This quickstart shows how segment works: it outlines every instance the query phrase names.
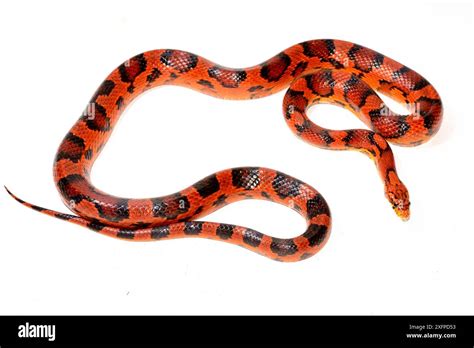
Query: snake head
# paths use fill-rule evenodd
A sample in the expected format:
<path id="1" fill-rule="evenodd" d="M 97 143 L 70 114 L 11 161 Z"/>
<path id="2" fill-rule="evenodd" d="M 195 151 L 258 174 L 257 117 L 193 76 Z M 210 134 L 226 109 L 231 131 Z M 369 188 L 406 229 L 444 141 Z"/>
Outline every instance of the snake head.
<path id="1" fill-rule="evenodd" d="M 409 194 L 407 189 L 405 186 L 398 178 L 395 173 L 395 177 L 389 175 L 385 183 L 385 196 L 389 201 L 392 207 L 395 212 L 402 220 L 407 221 L 410 216 L 410 211 L 409 209 L 410 205 Z"/>

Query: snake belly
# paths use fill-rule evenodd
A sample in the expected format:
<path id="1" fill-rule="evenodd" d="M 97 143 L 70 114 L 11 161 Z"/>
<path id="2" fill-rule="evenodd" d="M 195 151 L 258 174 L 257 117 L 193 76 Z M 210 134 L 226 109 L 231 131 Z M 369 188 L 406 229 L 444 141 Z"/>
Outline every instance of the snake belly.
<path id="1" fill-rule="evenodd" d="M 233 243 L 278 261 L 296 261 L 305 259 L 317 253 L 326 243 L 331 229 L 330 210 L 322 195 L 314 188 L 299 180 L 276 170 L 259 167 L 242 167 L 224 170 L 211 175 L 180 191 L 166 196 L 140 199 L 116 197 L 99 190 L 90 182 L 90 173 L 94 162 L 101 152 L 124 109 L 136 97 L 148 89 L 163 85 L 175 85 L 189 88 L 218 98 L 233 99 L 251 99 L 265 97 L 287 88 L 283 103 L 283 114 L 290 129 L 300 138 L 317 147 L 338 150 L 355 150 L 367 154 L 374 162 L 384 185 L 385 194 L 396 214 L 405 220 L 409 218 L 410 206 L 408 191 L 398 176 L 392 151 L 388 142 L 404 146 L 414 146 L 426 142 L 438 131 L 442 120 L 442 105 L 438 93 L 426 79 L 411 69 L 371 49 L 346 41 L 325 39 L 307 41 L 294 45 L 259 65 L 242 69 L 227 68 L 192 53 L 170 49 L 153 50 L 137 55 L 123 63 L 110 74 L 96 91 L 85 111 L 67 134 L 58 149 L 54 163 L 54 179 L 64 204 L 77 215 L 65 214 L 25 202 L 8 191 L 20 203 L 48 215 L 83 226 L 105 235 L 126 240 L 143 241 L 162 240 L 185 237 L 201 237 Z M 229 224 L 200 221 L 198 219 L 230 203 L 248 198 L 272 201 L 292 208 L 305 218 L 308 228 L 295 238 L 278 238 L 244 227 Z M 331 130 L 318 126 L 306 116 L 308 108 L 318 103 L 331 103 L 348 109 L 371 129 Z M 375 91 L 382 93 L 407 106 L 410 112 L 405 115 L 396 114 L 387 107 Z"/>

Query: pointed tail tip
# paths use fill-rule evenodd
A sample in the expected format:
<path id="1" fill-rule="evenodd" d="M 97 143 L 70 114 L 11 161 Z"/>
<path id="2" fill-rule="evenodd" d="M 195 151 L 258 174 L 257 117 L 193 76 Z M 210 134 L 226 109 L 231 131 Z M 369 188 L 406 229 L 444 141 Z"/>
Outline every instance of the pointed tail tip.
<path id="1" fill-rule="evenodd" d="M 27 204 L 26 202 L 19 198 L 15 195 L 4 185 L 4 187 L 8 194 L 17 201 L 22 204 Z"/>
<path id="2" fill-rule="evenodd" d="M 14 196 L 10 190 L 8 189 L 6 185 L 4 185 L 4 187 L 8 194 L 12 196 L 13 198 Z"/>

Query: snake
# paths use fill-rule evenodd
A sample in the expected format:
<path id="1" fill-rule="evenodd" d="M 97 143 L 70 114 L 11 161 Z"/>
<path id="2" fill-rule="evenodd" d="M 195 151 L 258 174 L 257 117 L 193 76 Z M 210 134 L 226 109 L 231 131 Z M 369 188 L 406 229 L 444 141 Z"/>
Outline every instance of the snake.
<path id="1" fill-rule="evenodd" d="M 291 176 L 276 170 L 260 167 L 238 167 L 217 172 L 176 193 L 159 197 L 139 199 L 118 197 L 103 192 L 91 183 L 90 174 L 93 165 L 110 136 L 119 118 L 129 103 L 146 90 L 163 85 L 182 86 L 214 97 L 226 99 L 253 99 L 265 97 L 286 89 L 283 101 L 283 115 L 288 126 L 298 137 L 316 147 L 335 150 L 355 150 L 363 153 L 373 160 L 384 186 L 384 193 L 396 214 L 405 221 L 410 217 L 410 203 L 408 191 L 396 172 L 394 156 L 389 143 L 404 146 L 415 146 L 427 142 L 440 128 L 443 110 L 440 97 L 433 85 L 415 71 L 376 51 L 351 42 L 332 39 L 316 39 L 293 45 L 260 64 L 247 68 L 238 69 L 222 66 L 193 53 L 174 49 L 161 49 L 144 52 L 125 61 L 109 74 L 96 91 L 81 116 L 65 136 L 55 156 L 53 172 L 56 186 L 65 205 L 77 215 L 68 214 L 48 209 L 23 201 L 5 187 L 10 195 L 22 204 L 47 215 L 79 225 L 108 236 L 130 241 L 153 241 L 189 237 L 201 237 L 235 244 L 277 261 L 299 261 L 313 256 L 327 243 L 331 230 L 331 214 L 327 202 L 315 188 Z M 293 238 L 279 238 L 245 227 L 223 223 L 201 221 L 200 218 L 226 205 L 244 199 L 260 199 L 278 203 L 295 210 L 306 220 L 307 226 L 303 233 Z M 310 107 L 322 103 L 334 104 L 350 111 L 370 129 L 331 130 L 318 125 L 309 119 L 307 112 Z M 377 92 L 387 96 L 406 106 L 408 114 L 397 114 L 386 105 Z"/>

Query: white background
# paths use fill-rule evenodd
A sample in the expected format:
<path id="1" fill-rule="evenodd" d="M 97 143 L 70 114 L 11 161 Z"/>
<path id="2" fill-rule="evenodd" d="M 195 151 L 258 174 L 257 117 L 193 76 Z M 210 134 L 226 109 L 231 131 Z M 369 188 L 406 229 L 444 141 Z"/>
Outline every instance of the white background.
<path id="1" fill-rule="evenodd" d="M 293 44 L 309 39 L 334 38 L 356 42 L 388 55 L 423 74 L 440 92 L 445 108 L 443 127 L 431 142 L 416 148 L 393 147 L 400 175 L 412 194 L 412 219 L 405 223 L 397 218 L 383 196 L 383 186 L 371 161 L 360 153 L 326 151 L 309 146 L 296 138 L 286 125 L 280 109 L 283 92 L 261 100 L 236 102 L 220 100 L 178 87 L 161 87 L 142 96 L 128 109 L 93 170 L 93 184 L 112 194 L 133 197 L 150 197 L 175 192 L 216 171 L 237 166 L 268 166 L 292 175 L 319 189 L 330 205 L 333 216 L 332 237 L 320 253 L 306 261 L 289 264 L 278 263 L 229 244 L 199 239 L 188 239 L 150 243 L 131 243 L 105 237 L 86 229 L 41 215 L 14 202 L 5 192 L 0 193 L 0 314 L 474 314 L 472 200 L 473 117 L 472 108 L 472 6 L 469 2 L 361 1 L 240 1 L 236 2 L 186 1 L 17 1 L 2 5 L 0 10 L 1 54 L 1 128 L 2 166 L 0 182 L 24 199 L 46 207 L 66 212 L 52 181 L 52 162 L 58 145 L 83 110 L 94 91 L 113 68 L 132 55 L 155 48 L 176 48 L 191 51 L 228 67 L 247 67 L 261 62 Z M 209 216 L 207 220 L 239 224 L 284 238 L 306 227 L 302 218 L 290 209 L 263 201 L 245 201 L 228 206 Z M 324 126 L 340 129 L 364 127 L 351 113 L 333 106 L 318 106 L 311 110 L 311 118 Z"/>

